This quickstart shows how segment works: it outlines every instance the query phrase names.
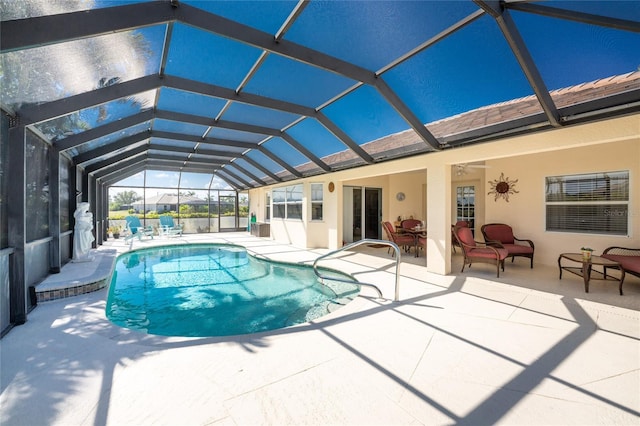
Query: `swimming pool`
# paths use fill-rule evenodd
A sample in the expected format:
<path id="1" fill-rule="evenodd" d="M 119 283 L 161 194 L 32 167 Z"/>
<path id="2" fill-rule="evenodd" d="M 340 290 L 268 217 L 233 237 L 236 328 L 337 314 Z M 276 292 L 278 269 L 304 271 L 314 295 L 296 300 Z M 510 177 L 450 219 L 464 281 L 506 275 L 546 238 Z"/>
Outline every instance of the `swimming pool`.
<path id="1" fill-rule="evenodd" d="M 191 245 L 165 246 L 132 251 L 118 257 L 108 294 L 106 314 L 110 321 L 120 326 L 157 335 L 195 337 L 225 336 L 252 333 L 287 327 L 316 319 L 345 305 L 358 295 L 360 288 L 354 278 L 337 271 L 322 269 L 323 276 L 354 280 L 350 283 L 325 280 L 325 284 L 320 283 L 310 266 L 281 263 L 254 258 L 243 247 L 225 244 L 198 244 Z"/>

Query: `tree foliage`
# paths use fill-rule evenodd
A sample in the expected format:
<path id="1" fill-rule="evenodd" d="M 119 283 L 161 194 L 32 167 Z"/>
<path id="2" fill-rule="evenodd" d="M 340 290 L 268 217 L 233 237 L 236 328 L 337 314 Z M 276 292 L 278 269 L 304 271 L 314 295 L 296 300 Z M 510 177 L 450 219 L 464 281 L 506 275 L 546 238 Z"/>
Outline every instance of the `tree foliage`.
<path id="1" fill-rule="evenodd" d="M 110 210 L 121 210 L 123 206 L 131 206 L 135 202 L 143 198 L 139 194 L 132 190 L 125 190 L 114 195 L 110 203 Z"/>

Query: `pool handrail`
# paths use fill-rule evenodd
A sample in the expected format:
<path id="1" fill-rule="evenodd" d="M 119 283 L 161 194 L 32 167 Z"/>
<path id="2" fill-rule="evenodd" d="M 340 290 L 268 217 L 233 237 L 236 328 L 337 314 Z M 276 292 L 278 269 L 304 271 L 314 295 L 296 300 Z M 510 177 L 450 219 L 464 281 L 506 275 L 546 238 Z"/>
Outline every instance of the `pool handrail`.
<path id="1" fill-rule="evenodd" d="M 365 244 L 378 244 L 390 246 L 395 250 L 396 268 L 395 277 L 395 294 L 394 301 L 399 301 L 399 269 L 401 257 L 401 249 L 393 242 L 388 240 L 368 239 L 363 239 L 346 245 L 338 249 L 320 256 L 316 258 L 313 264 L 313 269 L 316 276 L 322 280 L 327 279 L 335 281 L 351 283 L 352 281 L 335 277 L 329 277 L 321 275 L 317 269 L 317 263 L 321 260 L 343 251 Z M 356 283 L 358 284 L 374 288 L 377 292 L 380 298 L 384 298 L 381 290 L 376 285 L 368 283 L 358 282 Z"/>

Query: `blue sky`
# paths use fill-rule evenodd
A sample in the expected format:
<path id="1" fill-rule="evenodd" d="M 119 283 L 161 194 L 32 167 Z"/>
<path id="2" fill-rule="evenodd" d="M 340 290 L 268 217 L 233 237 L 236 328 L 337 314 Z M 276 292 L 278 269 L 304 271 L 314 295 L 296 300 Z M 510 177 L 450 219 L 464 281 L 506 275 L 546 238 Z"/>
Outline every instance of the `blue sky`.
<path id="1" fill-rule="evenodd" d="M 460 31 L 423 51 L 381 76 L 422 123 L 427 123 L 484 106 L 533 94 L 532 89 L 495 21 L 488 16 L 483 16 Z M 283 38 L 353 63 L 371 72 L 375 72 L 477 9 L 471 1 L 311 1 Z M 548 89 L 552 90 L 638 70 L 640 66 L 640 34 L 512 11 L 511 15 Z M 234 89 L 241 83 L 261 53 L 259 49 L 176 22 L 165 73 Z M 271 53 L 241 92 L 316 108 L 356 84 L 352 79 Z M 325 114 L 359 144 L 410 128 L 375 88 L 364 85 L 323 110 Z M 273 35 L 296 5 L 290 1 L 182 1 L 249 25 Z M 163 88 L 158 99 L 160 108 L 215 118 L 227 101 Z M 344 145 L 314 119 L 306 119 L 287 131 L 319 157 L 345 149 Z M 640 21 L 640 1 L 550 1 L 546 5 Z M 247 122 L 279 129 L 296 119 L 296 115 L 235 103 L 221 119 Z M 157 72 L 164 32 L 155 27 L 143 30 L 153 54 L 147 59 L 149 73 Z M 279 157 L 296 165 L 307 161 L 278 138 L 264 145 L 273 147 Z M 115 118 L 127 112 L 123 104 L 108 105 Z M 200 134 L 205 128 L 193 126 L 191 130 L 183 129 L 185 133 Z M 157 120 L 154 127 L 168 129 L 168 123 Z M 121 4 L 125 2 L 100 1 L 99 6 Z M 233 131 L 224 131 L 224 137 L 234 139 Z M 237 134 L 238 140 L 247 140 L 247 135 Z M 264 136 L 257 136 L 250 141 L 260 141 Z"/>

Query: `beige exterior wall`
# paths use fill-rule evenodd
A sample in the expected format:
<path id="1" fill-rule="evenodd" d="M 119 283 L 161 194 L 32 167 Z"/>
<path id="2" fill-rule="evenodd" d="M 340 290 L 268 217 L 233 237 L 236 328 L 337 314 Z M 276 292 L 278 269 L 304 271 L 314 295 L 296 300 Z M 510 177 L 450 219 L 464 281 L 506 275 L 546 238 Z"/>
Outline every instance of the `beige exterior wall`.
<path id="1" fill-rule="evenodd" d="M 485 195 L 485 217 L 487 222 L 498 222 L 511 224 L 517 237 L 532 239 L 536 247 L 535 263 L 557 264 L 558 255 L 563 252 L 577 252 L 583 245 L 594 248 L 596 255 L 612 245 L 640 247 L 640 214 L 639 210 L 640 194 L 640 139 L 632 141 L 569 149 L 546 153 L 528 155 L 489 161 L 485 163 L 492 168 L 486 170 L 487 181 L 495 179 L 502 173 L 512 179 L 519 179 L 514 188 L 520 192 L 509 196 L 509 203 L 502 199 L 495 200 L 494 195 Z M 598 172 L 616 171 L 629 170 L 631 182 L 629 236 L 610 236 L 587 234 L 549 232 L 545 231 L 545 177 L 550 176 Z"/>
<path id="2" fill-rule="evenodd" d="M 455 186 L 468 183 L 477 184 L 476 237 L 481 240 L 480 225 L 486 222 L 507 222 L 513 226 L 518 236 L 532 238 L 536 244 L 536 263 L 555 264 L 559 252 L 574 251 L 587 244 L 599 252 L 610 244 L 640 247 L 640 179 L 640 114 L 630 116 L 564 128 L 437 152 L 328 174 L 299 181 L 305 183 L 305 200 L 309 197 L 310 182 L 323 182 L 325 190 L 324 220 L 320 222 L 271 220 L 272 239 L 302 247 L 323 247 L 334 249 L 342 245 L 342 185 L 351 185 L 383 188 L 383 219 L 393 221 L 400 215 L 419 216 L 425 211 L 429 237 L 427 252 L 427 268 L 434 272 L 445 274 L 450 272 L 450 226 L 455 218 Z M 596 172 L 608 170 L 629 170 L 631 180 L 630 237 L 609 237 L 590 235 L 545 232 L 544 227 L 544 176 Z M 518 179 L 516 186 L 519 193 L 512 195 L 508 204 L 503 200 L 494 201 L 493 196 L 487 194 L 490 187 L 488 182 L 498 178 L 502 171 L 507 178 Z M 278 186 L 292 185 L 295 181 L 250 191 L 250 211 L 256 211 L 260 222 L 263 212 L 264 192 Z M 474 169 L 466 175 L 458 177 L 451 165 L 482 161 L 489 169 Z M 406 196 L 404 202 L 397 202 L 395 196 L 401 190 Z M 336 189 L 331 195 L 326 189 L 329 182 L 334 182 Z M 305 218 L 309 201 L 304 201 Z"/>
<path id="3" fill-rule="evenodd" d="M 265 214 L 266 210 L 265 206 L 266 202 L 266 193 L 270 191 L 263 187 L 253 190 L 249 191 L 249 212 L 256 214 L 256 222 L 266 222 Z"/>
<path id="4" fill-rule="evenodd" d="M 337 200 L 335 188 L 332 194 L 328 190 L 328 183 L 323 179 L 317 178 L 307 181 L 304 186 L 306 215 L 303 216 L 307 224 L 306 247 L 311 248 L 326 248 L 329 244 L 329 237 L 332 233 L 331 230 L 336 228 L 336 216 L 326 212 L 337 211 Z M 311 221 L 311 205 L 310 196 L 312 183 L 323 185 L 323 220 Z"/>
<path id="5" fill-rule="evenodd" d="M 400 216 L 404 219 L 412 218 L 422 220 L 426 220 L 426 193 L 424 192 L 427 181 L 426 169 L 413 172 L 399 173 L 389 176 L 389 185 L 386 191 L 383 190 L 383 197 L 386 202 L 386 207 L 385 211 L 389 213 L 388 215 L 383 213 L 383 219 L 393 222 Z M 404 193 L 406 198 L 402 201 L 398 201 L 396 195 L 400 192 Z"/>
<path id="6" fill-rule="evenodd" d="M 302 220 L 273 218 L 269 220 L 271 236 L 274 240 L 287 243 L 297 247 L 310 248 L 337 248 L 336 241 L 336 235 L 338 224 L 337 215 L 330 213 L 338 211 L 341 191 L 340 185 L 335 185 L 334 191 L 329 193 L 328 186 L 330 180 L 323 178 L 306 179 L 301 181 L 290 182 L 280 185 L 260 188 L 249 191 L 249 211 L 256 214 L 256 222 L 266 222 L 266 193 L 275 188 L 302 183 L 304 192 Z M 311 221 L 310 196 L 312 183 L 318 183 L 323 185 L 323 221 Z"/>

